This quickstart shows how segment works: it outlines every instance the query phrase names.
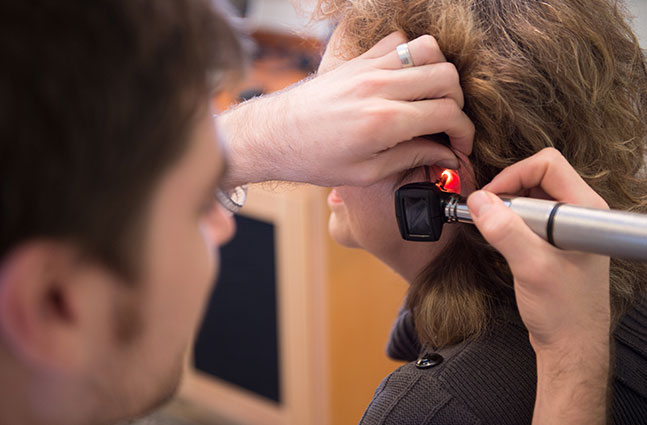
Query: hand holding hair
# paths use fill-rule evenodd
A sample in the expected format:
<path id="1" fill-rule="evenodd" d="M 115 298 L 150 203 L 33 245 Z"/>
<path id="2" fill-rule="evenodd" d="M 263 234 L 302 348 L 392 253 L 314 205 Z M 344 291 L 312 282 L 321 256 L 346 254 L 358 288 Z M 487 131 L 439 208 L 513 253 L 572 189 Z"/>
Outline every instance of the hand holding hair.
<path id="1" fill-rule="evenodd" d="M 353 185 L 365 186 L 393 173 L 421 165 L 438 164 L 448 168 L 458 168 L 456 156 L 448 147 L 417 137 L 422 135 L 445 132 L 449 137 L 452 147 L 466 154 L 471 153 L 474 130 L 473 124 L 462 111 L 463 97 L 456 68 L 447 62 L 432 36 L 422 36 L 408 43 L 408 50 L 415 66 L 404 68 L 395 47 L 407 42 L 403 34 L 396 32 L 386 37 L 365 53 L 331 70 L 320 70 L 318 75 L 276 94 L 257 98 L 238 106 L 220 116 L 220 124 L 228 140 L 232 173 L 227 184 L 234 186 L 242 183 L 275 180 L 306 182 L 324 186 Z"/>

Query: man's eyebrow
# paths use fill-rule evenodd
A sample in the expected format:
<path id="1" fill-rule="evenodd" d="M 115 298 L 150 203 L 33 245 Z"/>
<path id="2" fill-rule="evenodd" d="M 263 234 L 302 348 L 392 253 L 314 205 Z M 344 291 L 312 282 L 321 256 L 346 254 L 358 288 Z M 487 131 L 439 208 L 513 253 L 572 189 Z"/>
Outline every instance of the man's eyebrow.
<path id="1" fill-rule="evenodd" d="M 227 145 L 224 141 L 225 135 L 220 131 L 220 127 L 216 126 L 217 135 L 216 140 L 218 147 L 219 155 L 221 159 L 220 162 L 220 169 L 218 173 L 214 176 L 214 180 L 212 183 L 212 187 L 214 190 L 219 189 L 225 189 L 221 187 L 223 181 L 228 175 L 231 170 L 229 159 L 229 154 L 228 150 Z M 213 116 L 217 121 L 217 115 L 215 114 Z"/>
<path id="2" fill-rule="evenodd" d="M 205 198 L 209 199 L 214 197 L 217 190 L 222 189 L 221 185 L 230 168 L 229 163 L 225 156 L 222 161 L 221 166 L 217 173 L 214 176 L 211 182 L 207 187 L 207 193 L 205 194 Z"/>
<path id="3" fill-rule="evenodd" d="M 222 186 L 223 181 L 229 173 L 230 167 L 225 155 L 222 160 L 220 169 L 214 177 L 214 179 L 212 182 L 211 189 L 212 193 L 219 189 L 224 189 Z"/>
<path id="4" fill-rule="evenodd" d="M 230 165 L 226 155 L 223 155 L 223 158 L 220 169 L 216 176 L 214 183 L 214 186 L 219 187 L 222 181 L 228 174 L 230 170 Z"/>

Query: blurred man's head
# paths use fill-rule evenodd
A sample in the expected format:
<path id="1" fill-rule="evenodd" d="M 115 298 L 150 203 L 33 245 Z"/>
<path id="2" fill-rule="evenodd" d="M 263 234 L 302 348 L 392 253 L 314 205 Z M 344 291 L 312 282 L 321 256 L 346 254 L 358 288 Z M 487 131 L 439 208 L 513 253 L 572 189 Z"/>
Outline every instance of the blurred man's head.
<path id="1" fill-rule="evenodd" d="M 164 400 L 177 387 L 183 355 L 198 320 L 217 266 L 213 256 L 213 247 L 229 237 L 233 229 L 231 219 L 212 203 L 212 195 L 225 166 L 210 108 L 210 97 L 221 81 L 240 67 L 243 52 L 233 30 L 208 0 L 167 0 L 44 1 L 2 3 L 0 10 L 0 196 L 0 423 L 102 423 L 137 413 Z"/>

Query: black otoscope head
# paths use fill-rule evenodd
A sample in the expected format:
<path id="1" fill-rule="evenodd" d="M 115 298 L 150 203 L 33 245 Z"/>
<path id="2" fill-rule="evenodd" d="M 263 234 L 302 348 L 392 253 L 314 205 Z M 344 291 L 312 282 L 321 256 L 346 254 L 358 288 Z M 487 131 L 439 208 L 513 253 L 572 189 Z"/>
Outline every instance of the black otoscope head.
<path id="1" fill-rule="evenodd" d="M 401 187 L 395 192 L 395 208 L 398 225 L 401 235 L 405 240 L 434 242 L 439 240 L 444 222 L 447 221 L 444 212 L 444 208 L 450 197 L 455 194 L 442 191 L 435 183 L 427 182 L 409 183 Z"/>

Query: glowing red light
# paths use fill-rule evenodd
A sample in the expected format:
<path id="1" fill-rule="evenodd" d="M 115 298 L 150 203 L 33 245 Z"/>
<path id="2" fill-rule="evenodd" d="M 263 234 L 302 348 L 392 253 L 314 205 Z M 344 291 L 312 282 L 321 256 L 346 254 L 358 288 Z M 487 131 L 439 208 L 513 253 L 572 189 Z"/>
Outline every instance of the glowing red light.
<path id="1" fill-rule="evenodd" d="M 460 194 L 461 189 L 460 182 L 460 178 L 457 171 L 449 169 L 445 169 L 441 174 L 441 179 L 440 186 L 443 191 L 450 192 Z"/>

